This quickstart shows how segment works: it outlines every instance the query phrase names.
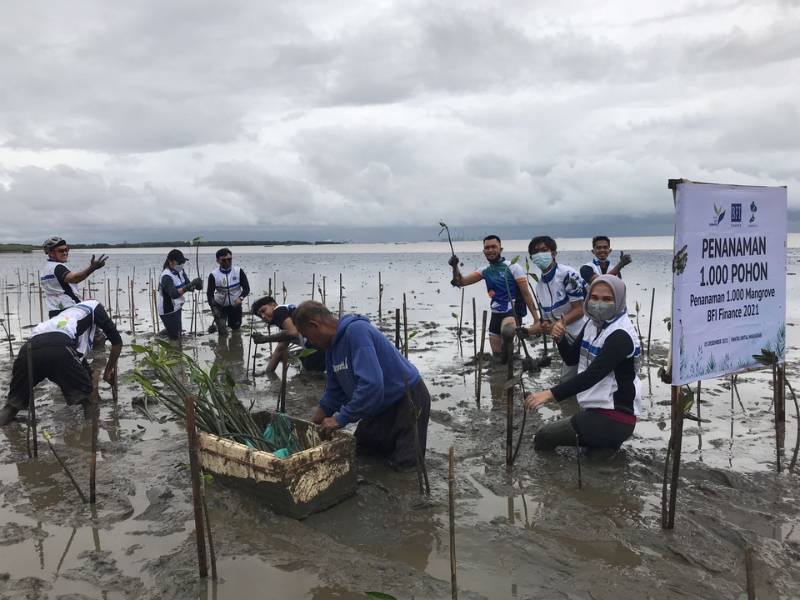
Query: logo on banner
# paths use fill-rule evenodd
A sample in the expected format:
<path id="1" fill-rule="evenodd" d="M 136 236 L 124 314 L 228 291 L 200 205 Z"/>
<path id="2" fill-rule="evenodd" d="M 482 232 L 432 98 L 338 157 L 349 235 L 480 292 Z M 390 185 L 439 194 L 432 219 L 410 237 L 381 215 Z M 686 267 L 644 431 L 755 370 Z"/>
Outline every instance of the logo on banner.
<path id="1" fill-rule="evenodd" d="M 726 211 L 722 207 L 718 207 L 714 202 L 714 210 L 715 216 L 714 220 L 709 224 L 712 226 L 716 226 L 720 224 L 725 217 Z"/>
<path id="2" fill-rule="evenodd" d="M 756 204 L 753 200 L 750 205 L 751 216 L 750 216 L 749 220 L 749 224 L 754 224 L 756 216 L 756 213 L 758 209 Z"/>
<path id="3" fill-rule="evenodd" d="M 731 215 L 730 217 L 731 223 L 741 223 L 742 212 L 742 208 L 741 203 L 731 203 Z"/>

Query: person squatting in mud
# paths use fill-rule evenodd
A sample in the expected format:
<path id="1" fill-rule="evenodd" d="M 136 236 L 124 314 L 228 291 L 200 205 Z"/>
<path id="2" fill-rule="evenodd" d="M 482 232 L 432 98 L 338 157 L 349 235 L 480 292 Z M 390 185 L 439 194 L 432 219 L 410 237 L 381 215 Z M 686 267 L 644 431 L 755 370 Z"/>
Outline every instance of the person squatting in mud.
<path id="1" fill-rule="evenodd" d="M 11 381 L 6 405 L 0 411 L 0 426 L 11 422 L 19 411 L 28 407 L 30 393 L 34 386 L 44 379 L 48 379 L 59 386 L 68 405 L 83 404 L 84 415 L 88 416 L 92 386 L 91 371 L 86 358 L 89 351 L 94 347 L 98 327 L 112 345 L 103 376 L 104 381 L 114 384 L 116 373 L 117 363 L 122 347 L 122 339 L 102 304 L 93 300 L 87 300 L 65 309 L 56 316 L 39 324 L 34 328 L 28 341 L 23 344 L 13 365 Z M 29 374 L 29 364 L 33 372 Z"/>
<path id="2" fill-rule="evenodd" d="M 459 258 L 454 255 L 447 261 L 453 271 L 452 285 L 456 287 L 464 287 L 484 280 L 490 299 L 491 318 L 489 328 L 489 340 L 493 355 L 500 358 L 502 363 L 506 363 L 512 354 L 515 329 L 520 325 L 527 312 L 526 308 L 530 310 L 536 325 L 539 321 L 538 314 L 534 304 L 533 297 L 528 288 L 526 271 L 518 264 L 513 264 L 502 256 L 501 239 L 495 235 L 489 235 L 483 239 L 483 253 L 489 264 L 467 275 L 462 275 L 459 269 Z M 521 296 L 522 302 L 517 301 Z"/>
<path id="3" fill-rule="evenodd" d="M 276 334 L 266 335 L 258 332 L 252 333 L 252 339 L 255 344 L 277 343 L 268 362 L 267 373 L 274 373 L 278 365 L 288 358 L 289 346 L 292 344 L 315 351 L 308 353 L 301 353 L 300 362 L 305 370 L 315 372 L 323 372 L 325 368 L 325 350 L 311 343 L 300 334 L 293 320 L 293 315 L 297 307 L 292 304 L 278 304 L 276 300 L 270 296 L 265 296 L 257 300 L 252 304 L 251 311 L 269 325 L 275 325 L 281 330 Z"/>
<path id="4" fill-rule="evenodd" d="M 216 253 L 216 259 L 218 267 L 211 272 L 208 277 L 206 290 L 208 303 L 214 318 L 214 323 L 209 329 L 209 333 L 218 332 L 220 336 L 227 336 L 229 327 L 232 331 L 239 331 L 242 321 L 242 302 L 250 293 L 249 281 L 243 269 L 232 264 L 233 258 L 229 248 L 221 248 Z"/>
<path id="5" fill-rule="evenodd" d="M 364 454 L 375 454 L 387 458 L 391 466 L 400 469 L 413 468 L 425 455 L 430 408 L 430 395 L 418 371 L 366 317 L 357 314 L 345 315 L 338 319 L 320 302 L 304 301 L 294 311 L 293 320 L 300 333 L 312 343 L 326 350 L 326 388 L 312 417 L 313 422 L 332 429 L 343 427 L 350 423 L 358 422 L 355 432 L 357 451 Z"/>
<path id="6" fill-rule="evenodd" d="M 95 271 L 105 266 L 107 257 L 101 254 L 97 259 L 92 254 L 89 266 L 81 271 L 71 271 L 66 265 L 69 255 L 69 248 L 66 241 L 59 236 L 52 236 L 43 243 L 43 251 L 48 256 L 40 276 L 40 281 L 47 305 L 49 318 L 54 317 L 61 311 L 80 302 L 81 298 L 76 284 L 85 280 Z"/>
<path id="7" fill-rule="evenodd" d="M 625 283 L 618 277 L 607 274 L 595 278 L 589 288 L 584 304 L 588 319 L 574 340 L 568 339 L 564 322 L 555 323 L 551 332 L 554 339 L 558 340 L 559 350 L 566 363 L 577 366 L 577 375 L 548 390 L 531 393 L 524 400 L 526 409 L 532 409 L 552 400 L 561 401 L 576 394 L 581 409 L 578 415 L 542 426 L 534 436 L 534 449 L 539 450 L 552 450 L 558 446 L 575 446 L 576 438 L 582 447 L 616 449 L 632 435 L 641 409 L 641 384 L 637 372 L 637 365 L 641 350 L 638 336 L 627 314 Z"/>

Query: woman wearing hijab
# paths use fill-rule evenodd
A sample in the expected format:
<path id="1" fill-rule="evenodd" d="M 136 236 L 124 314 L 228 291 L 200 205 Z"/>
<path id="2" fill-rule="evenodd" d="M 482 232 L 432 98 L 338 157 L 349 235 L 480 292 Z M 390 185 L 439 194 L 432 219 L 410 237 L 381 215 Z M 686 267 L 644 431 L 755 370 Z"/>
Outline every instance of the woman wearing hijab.
<path id="1" fill-rule="evenodd" d="M 625 284 L 621 279 L 612 275 L 601 275 L 592 281 L 584 301 L 584 311 L 589 318 L 577 338 L 571 341 L 564 336 L 565 328 L 560 321 L 553 327 L 552 335 L 558 342 L 559 350 L 567 365 L 578 365 L 576 376 L 548 390 L 528 394 L 524 402 L 527 409 L 535 408 L 551 400 L 560 401 L 576 394 L 581 411 L 571 418 L 545 425 L 538 430 L 534 439 L 534 449 L 539 450 L 552 450 L 558 446 L 575 446 L 576 442 L 581 446 L 593 448 L 617 448 L 632 435 L 641 407 L 641 384 L 637 374 L 636 361 L 641 353 L 638 336 L 627 314 Z"/>
<path id="2" fill-rule="evenodd" d="M 163 266 L 158 288 L 157 305 L 158 313 L 166 329 L 169 339 L 180 339 L 182 328 L 181 310 L 184 300 L 184 294 L 195 289 L 202 290 L 202 281 L 199 277 L 190 282 L 184 270 L 183 265 L 187 260 L 181 251 L 173 248 L 168 254 Z"/>

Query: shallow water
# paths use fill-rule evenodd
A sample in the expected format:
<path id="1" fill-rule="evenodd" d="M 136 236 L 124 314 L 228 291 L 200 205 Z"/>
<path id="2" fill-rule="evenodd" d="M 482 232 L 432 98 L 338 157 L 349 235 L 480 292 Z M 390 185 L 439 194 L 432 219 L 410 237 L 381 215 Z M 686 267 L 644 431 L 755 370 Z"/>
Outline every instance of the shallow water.
<path id="1" fill-rule="evenodd" d="M 343 310 L 367 314 L 377 322 L 379 270 L 384 286 L 381 324 L 393 338 L 395 310 L 407 296 L 411 358 L 425 378 L 433 398 L 427 462 L 433 490 L 429 502 L 419 498 L 414 473 L 397 474 L 375 463 L 362 464 L 357 496 L 301 522 L 275 515 L 240 493 L 215 483 L 208 491 L 221 579 L 215 586 L 196 579 L 193 529 L 184 435 L 177 422 L 148 422 L 130 404 L 141 392 L 123 378 L 117 407 L 103 384 L 96 515 L 84 507 L 42 440 L 39 461 L 27 459 L 24 422 L 0 428 L 0 597 L 138 598 L 253 597 L 333 599 L 363 598 L 366 590 L 385 591 L 399 598 L 449 598 L 449 541 L 447 527 L 447 449 L 453 444 L 457 458 L 456 538 L 459 586 L 462 598 L 737 598 L 744 590 L 744 545 L 755 548 L 759 598 L 788 598 L 800 588 L 800 531 L 798 475 L 775 474 L 774 426 L 768 373 L 755 371 L 738 378 L 744 413 L 726 381 L 703 381 L 702 424 L 685 423 L 682 476 L 676 531 L 660 530 L 661 481 L 669 420 L 669 387 L 659 382 L 655 371 L 664 360 L 669 336 L 662 320 L 670 311 L 670 250 L 635 250 L 633 263 L 624 270 L 631 314 L 640 305 L 639 324 L 646 339 L 652 288 L 656 288 L 651 365 L 643 371 L 646 409 L 623 453 L 610 459 L 584 457 L 579 491 L 574 450 L 536 456 L 528 443 L 537 426 L 574 408 L 547 407 L 527 417 L 525 444 L 511 473 L 505 469 L 505 368 L 484 367 L 481 397 L 475 398 L 472 298 L 476 299 L 478 318 L 489 302 L 481 284 L 465 289 L 462 344 L 456 335 L 461 294 L 450 286 L 446 244 L 421 244 L 233 249 L 236 263 L 245 268 L 256 296 L 267 290 L 270 277 L 294 304 L 311 297 L 312 279 L 326 290 L 328 307 L 339 307 L 339 273 L 343 273 Z M 110 300 L 125 342 L 120 372 L 131 371 L 134 361 L 129 342 L 149 343 L 154 336 L 147 275 L 158 270 L 167 250 L 115 251 L 86 294 Z M 203 333 L 211 320 L 204 310 L 198 317 L 199 336 L 186 335 L 183 348 L 204 363 L 218 362 L 231 368 L 240 384 L 239 396 L 259 408 L 274 408 L 280 382 L 262 375 L 269 349 L 259 346 L 255 382 L 247 376 L 249 329 L 225 341 Z M 66 406 L 55 387 L 42 383 L 37 389 L 40 426 L 52 432 L 56 449 L 87 488 L 89 429 L 77 410 Z M 9 306 L 14 351 L 38 319 L 39 304 L 34 272 L 41 267 L 38 255 L 0 255 L 0 278 Z M 289 370 L 288 412 L 305 418 L 316 403 L 324 381 Z M 796 383 L 799 306 L 789 303 L 787 336 L 788 378 Z M 467 270 L 482 265 L 479 242 L 459 242 L 457 250 Z M 524 376 L 526 389 L 544 388 L 557 379 L 558 363 L 545 371 Z M 786 428 L 786 464 L 795 445 L 797 422 L 790 398 Z M 789 299 L 798 292 L 798 250 L 789 250 Z M 591 258 L 585 251 L 565 250 L 559 261 L 577 266 Z M 0 359 L 0 386 L 7 390 L 11 362 L 6 351 Z M 136 313 L 131 324 L 127 283 L 133 269 Z M 201 273 L 213 268 L 213 250 L 201 249 Z M 92 253 L 73 251 L 70 266 L 80 268 Z M 617 247 L 642 248 L 647 241 L 614 240 Z M 524 254 L 525 244 L 511 241 L 507 257 Z M 192 306 L 184 306 L 184 326 L 188 328 Z M 649 245 L 664 248 L 663 239 Z"/>

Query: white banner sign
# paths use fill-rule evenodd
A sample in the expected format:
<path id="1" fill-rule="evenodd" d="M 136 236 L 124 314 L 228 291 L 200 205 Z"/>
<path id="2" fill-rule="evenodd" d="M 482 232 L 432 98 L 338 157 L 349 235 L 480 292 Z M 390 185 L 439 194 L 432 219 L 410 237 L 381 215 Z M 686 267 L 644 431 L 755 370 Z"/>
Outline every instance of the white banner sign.
<path id="1" fill-rule="evenodd" d="M 777 353 L 783 362 L 785 351 L 786 248 L 787 232 L 787 191 L 785 187 L 765 187 L 706 184 L 682 181 L 677 184 L 675 199 L 676 221 L 673 275 L 672 350 L 673 354 L 672 385 L 678 385 L 730 374 L 758 365 L 753 356 L 765 348 Z"/>

